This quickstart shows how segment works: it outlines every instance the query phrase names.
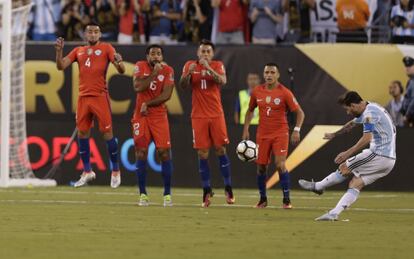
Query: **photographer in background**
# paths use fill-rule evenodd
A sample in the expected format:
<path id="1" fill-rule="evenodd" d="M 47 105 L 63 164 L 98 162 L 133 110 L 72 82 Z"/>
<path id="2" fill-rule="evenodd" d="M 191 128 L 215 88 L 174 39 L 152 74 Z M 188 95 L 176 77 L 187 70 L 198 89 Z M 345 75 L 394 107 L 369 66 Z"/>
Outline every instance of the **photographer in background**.
<path id="1" fill-rule="evenodd" d="M 414 9 L 413 11 L 414 1 L 412 0 L 400 0 L 400 4 L 393 6 L 390 17 L 391 19 L 390 25 L 392 29 L 392 40 L 391 38 L 392 43 L 402 44 L 409 43 L 414 43 Z"/>

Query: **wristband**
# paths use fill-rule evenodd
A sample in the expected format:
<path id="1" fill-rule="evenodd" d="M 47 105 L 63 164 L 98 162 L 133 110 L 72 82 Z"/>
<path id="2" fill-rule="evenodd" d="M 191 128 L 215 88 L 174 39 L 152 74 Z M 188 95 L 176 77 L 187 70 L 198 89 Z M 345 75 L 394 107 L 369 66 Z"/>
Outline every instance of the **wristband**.
<path id="1" fill-rule="evenodd" d="M 300 129 L 302 128 L 295 126 L 297 127 L 294 127 L 293 131 L 301 132 L 300 131 Z"/>

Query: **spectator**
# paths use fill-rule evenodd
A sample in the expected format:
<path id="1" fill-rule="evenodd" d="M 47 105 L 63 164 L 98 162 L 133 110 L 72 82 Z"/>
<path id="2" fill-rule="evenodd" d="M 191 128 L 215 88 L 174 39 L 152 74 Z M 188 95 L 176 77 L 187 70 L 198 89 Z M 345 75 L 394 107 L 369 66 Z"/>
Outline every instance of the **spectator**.
<path id="1" fill-rule="evenodd" d="M 244 44 L 243 26 L 245 19 L 242 14 L 242 4 L 248 5 L 248 0 L 212 0 L 212 8 L 219 8 L 218 31 L 216 37 L 216 44 Z"/>
<path id="2" fill-rule="evenodd" d="M 119 13 L 119 24 L 118 43 L 125 44 L 130 44 L 133 42 L 134 22 L 135 18 L 136 20 L 137 15 L 141 14 L 141 7 L 137 0 L 118 0 L 117 4 Z"/>
<path id="3" fill-rule="evenodd" d="M 403 116 L 400 111 L 401 109 L 404 98 L 403 95 L 404 90 L 402 85 L 400 81 L 396 80 L 397 81 L 392 81 L 390 85 L 389 86 L 389 94 L 391 95 L 392 99 L 385 107 L 389 114 L 390 114 L 393 121 L 395 125 L 399 127 L 404 127 Z"/>
<path id="4" fill-rule="evenodd" d="M 30 32 L 32 40 L 39 41 L 55 41 L 56 37 L 55 33 L 57 32 L 56 28 L 56 24 L 60 21 L 61 17 L 59 15 L 61 12 L 61 4 L 60 0 L 33 0 L 33 6 L 31 14 L 29 19 L 30 23 Z"/>
<path id="5" fill-rule="evenodd" d="M 83 34 L 83 26 L 89 22 L 89 17 L 84 15 L 84 7 L 81 0 L 69 0 L 65 5 L 62 10 L 62 37 L 69 41 L 78 40 L 82 40 Z"/>
<path id="6" fill-rule="evenodd" d="M 252 0 L 250 7 L 250 19 L 253 24 L 252 42 L 255 44 L 263 44 L 276 45 L 276 26 L 278 23 L 282 23 L 283 19 L 282 12 L 281 0 Z"/>
<path id="7" fill-rule="evenodd" d="M 183 0 L 182 4 L 184 27 L 180 41 L 186 41 L 196 43 L 200 42 L 203 39 L 211 39 L 211 34 L 213 19 L 213 9 L 211 6 L 211 0 Z"/>
<path id="8" fill-rule="evenodd" d="M 414 125 L 414 59 L 408 56 L 404 57 L 403 62 L 406 68 L 406 72 L 408 77 L 409 77 L 409 81 L 407 82 L 406 91 L 402 105 L 401 112 L 404 116 L 403 121 L 404 119 L 404 125 L 409 127 L 413 127 Z"/>
<path id="9" fill-rule="evenodd" d="M 338 0 L 336 3 L 337 20 L 339 32 L 337 39 L 337 42 L 356 42 L 367 43 L 367 35 L 365 31 L 368 22 L 370 17 L 369 7 L 365 0 Z"/>
<path id="10" fill-rule="evenodd" d="M 116 4 L 116 0 L 97 0 L 95 5 L 96 9 L 96 18 L 95 18 L 97 22 L 100 26 L 102 35 L 101 39 L 104 41 L 116 41 L 118 33 L 118 25 L 117 12 L 118 12 Z"/>
<path id="11" fill-rule="evenodd" d="M 149 39 L 151 44 L 173 44 L 177 43 L 178 26 L 181 19 L 181 11 L 179 3 L 175 0 L 151 0 L 150 21 L 150 34 Z"/>
<path id="12" fill-rule="evenodd" d="M 239 91 L 235 106 L 234 119 L 235 124 L 244 124 L 245 116 L 247 110 L 249 106 L 250 97 L 251 93 L 255 86 L 259 85 L 261 82 L 260 75 L 256 73 L 248 73 L 247 78 L 247 84 L 248 88 Z M 257 125 L 259 117 L 258 110 L 259 109 L 255 109 L 252 120 L 250 124 L 253 125 Z"/>
<path id="13" fill-rule="evenodd" d="M 392 43 L 402 44 L 405 43 L 414 43 L 414 9 L 413 11 L 414 2 L 411 0 L 400 0 L 400 4 L 393 6 L 391 13 L 391 18 L 390 25 L 392 29 L 392 40 L 391 38 Z"/>

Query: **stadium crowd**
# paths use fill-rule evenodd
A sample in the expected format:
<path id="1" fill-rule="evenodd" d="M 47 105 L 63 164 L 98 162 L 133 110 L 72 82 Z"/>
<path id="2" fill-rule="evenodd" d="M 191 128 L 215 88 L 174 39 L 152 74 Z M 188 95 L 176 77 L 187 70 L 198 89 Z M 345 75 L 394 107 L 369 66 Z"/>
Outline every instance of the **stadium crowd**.
<path id="1" fill-rule="evenodd" d="M 99 23 L 102 28 L 102 40 L 127 44 L 143 44 L 147 43 L 168 44 L 181 44 L 196 43 L 203 39 L 209 39 L 218 44 L 243 44 L 247 43 L 272 45 L 302 42 L 339 42 L 408 43 L 414 42 L 414 0 L 32 0 L 33 4 L 28 33 L 29 39 L 37 41 L 55 40 L 58 35 L 69 41 L 83 40 L 83 26 L 92 21 Z M 31 0 L 14 1 L 15 6 Z"/>

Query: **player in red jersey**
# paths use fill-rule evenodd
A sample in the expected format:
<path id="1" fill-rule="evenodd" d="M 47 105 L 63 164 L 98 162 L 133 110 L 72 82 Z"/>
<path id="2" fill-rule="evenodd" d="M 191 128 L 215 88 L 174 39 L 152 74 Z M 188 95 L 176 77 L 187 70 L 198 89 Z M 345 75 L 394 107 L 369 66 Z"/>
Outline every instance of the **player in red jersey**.
<path id="1" fill-rule="evenodd" d="M 149 206 L 149 201 L 146 190 L 146 164 L 148 149 L 151 140 L 154 140 L 157 152 L 161 162 L 162 174 L 164 185 L 164 206 L 172 206 L 171 191 L 171 183 L 172 165 L 170 155 L 170 139 L 169 126 L 165 102 L 169 100 L 172 94 L 174 86 L 174 70 L 163 61 L 163 50 L 161 46 L 157 45 L 149 45 L 146 50 L 146 61 L 138 61 L 135 66 L 134 79 L 134 88 L 137 93 L 136 107 L 134 113 L 132 121 L 133 134 L 135 146 L 137 176 L 140 195 L 139 206 Z"/>
<path id="2" fill-rule="evenodd" d="M 75 183 L 74 187 L 81 187 L 96 177 L 95 173 L 92 171 L 90 163 L 90 149 L 89 144 L 90 130 L 93 125 L 93 118 L 98 119 L 99 129 L 102 133 L 107 145 L 110 158 L 112 174 L 111 175 L 111 188 L 117 188 L 121 182 L 118 158 L 118 148 L 117 139 L 113 136 L 111 112 L 107 85 L 106 78 L 106 74 L 109 63 L 113 64 L 119 73 L 123 74 L 125 70 L 121 55 L 115 51 L 111 44 L 100 42 L 101 33 L 99 25 L 94 23 L 89 23 L 85 28 L 86 45 L 77 47 L 70 52 L 67 56 L 63 57 L 64 38 L 58 38 L 55 45 L 56 53 L 56 62 L 58 70 L 63 70 L 70 66 L 73 62 L 77 62 L 79 69 L 79 95 L 76 116 L 76 126 L 78 130 L 79 153 L 83 162 L 84 170 L 79 180 Z"/>
<path id="3" fill-rule="evenodd" d="M 210 171 L 208 163 L 209 149 L 213 145 L 219 160 L 219 168 L 224 179 L 226 200 L 228 204 L 233 204 L 235 201 L 231 185 L 230 162 L 226 153 L 225 145 L 229 143 L 222 104 L 220 91 L 222 86 L 225 85 L 227 80 L 223 63 L 219 61 L 212 60 L 214 53 L 214 44 L 206 40 L 202 40 L 197 51 L 198 60 L 193 60 L 186 62 L 180 81 L 181 88 L 188 88 L 190 85 L 192 89 L 192 111 L 191 115 L 193 134 L 193 146 L 197 150 L 199 159 L 199 170 L 203 186 L 203 207 L 208 207 L 213 193 L 210 183 Z"/>
<path id="4" fill-rule="evenodd" d="M 258 208 L 263 208 L 267 206 L 266 186 L 265 185 L 267 167 L 271 160 L 271 153 L 275 156 L 276 169 L 279 173 L 280 182 L 283 193 L 283 208 L 288 209 L 292 208 L 289 195 L 290 177 L 285 165 L 288 152 L 289 136 L 289 130 L 286 113 L 288 109 L 296 114 L 296 125 L 291 135 L 291 144 L 297 144 L 300 140 L 300 129 L 305 116 L 303 111 L 290 90 L 278 82 L 280 76 L 278 65 L 274 63 L 268 63 L 264 68 L 264 75 L 265 83 L 256 87 L 252 92 L 250 99 L 249 108 L 245 116 L 245 123 L 242 138 L 249 139 L 249 127 L 253 114 L 254 108 L 259 107 L 259 123 L 257 131 L 256 140 L 259 149 L 257 162 L 257 182 L 260 194 L 260 199 L 256 206 Z"/>

